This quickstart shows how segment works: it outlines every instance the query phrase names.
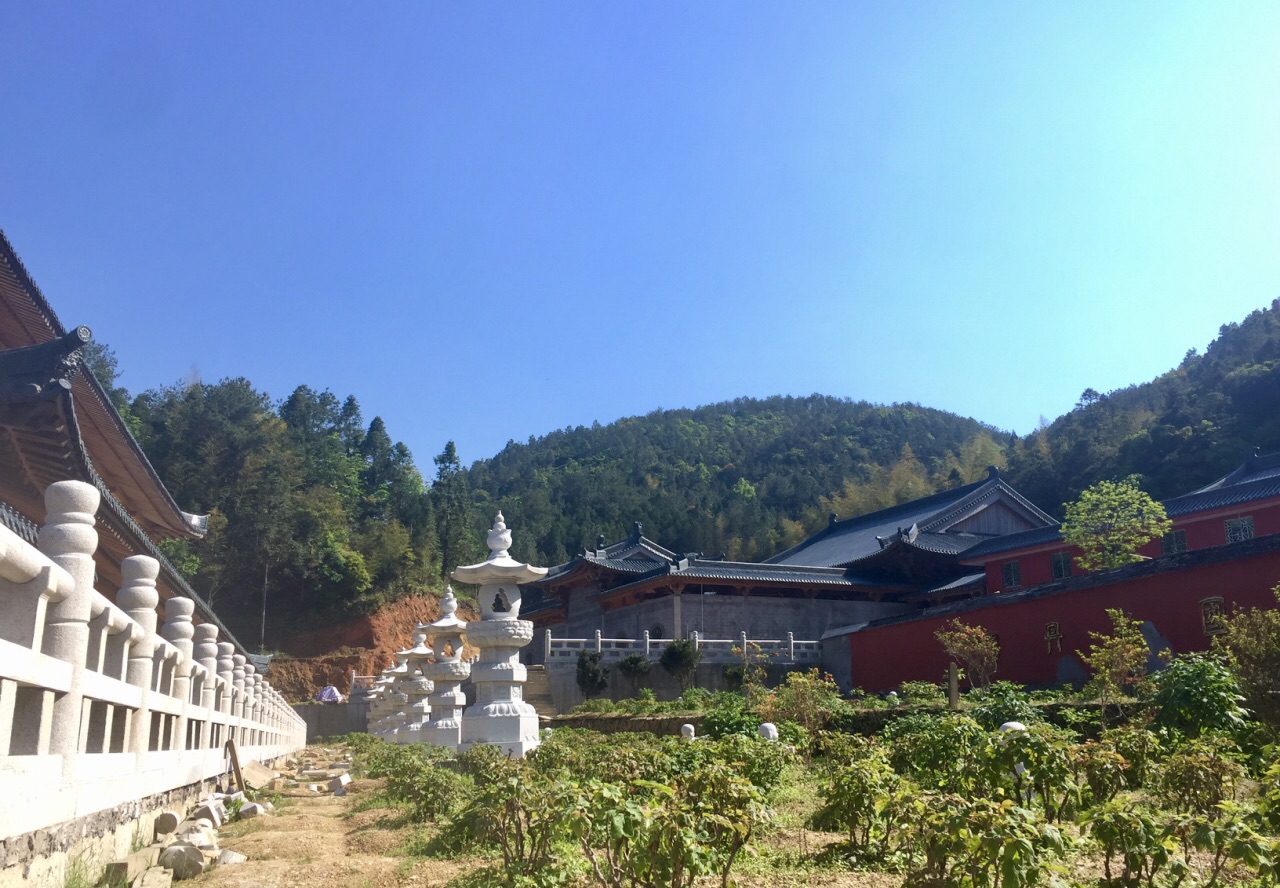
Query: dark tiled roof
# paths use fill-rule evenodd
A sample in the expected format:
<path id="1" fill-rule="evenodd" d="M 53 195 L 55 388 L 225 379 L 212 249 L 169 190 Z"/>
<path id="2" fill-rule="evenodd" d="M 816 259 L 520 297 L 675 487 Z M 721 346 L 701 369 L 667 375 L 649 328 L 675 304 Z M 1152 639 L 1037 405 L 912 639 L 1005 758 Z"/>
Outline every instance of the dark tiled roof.
<path id="1" fill-rule="evenodd" d="M 987 555 L 1058 542 L 1062 540 L 1059 526 L 1050 526 L 990 539 L 978 544 L 964 553 L 962 560 L 968 562 Z"/>
<path id="2" fill-rule="evenodd" d="M 976 586 L 982 584 L 985 580 L 985 572 L 971 574 L 960 577 L 950 582 L 925 591 L 921 594 L 926 597 L 940 593 L 960 590 L 972 586 Z"/>
<path id="3" fill-rule="evenodd" d="M 881 581 L 856 576 L 841 568 L 815 567 L 796 565 L 777 565 L 694 558 L 681 560 L 661 567 L 620 586 L 605 590 L 601 594 L 608 595 L 643 585 L 658 577 L 668 577 L 686 582 L 740 582 L 804 586 L 821 586 L 849 588 L 891 586 Z"/>
<path id="4" fill-rule="evenodd" d="M 1166 500 L 1162 503 L 1169 518 L 1176 518 L 1280 496 L 1280 452 L 1264 456 L 1252 456 L 1231 473 L 1198 490 Z M 1000 537 L 976 545 L 964 554 L 964 560 L 969 561 L 989 555 L 1060 542 L 1062 538 L 1058 527 L 1048 527 Z"/>
<path id="5" fill-rule="evenodd" d="M 1233 506 L 1257 500 L 1280 496 L 1280 452 L 1265 456 L 1251 455 L 1241 466 L 1222 478 L 1198 490 L 1164 501 L 1166 513 L 1171 517 Z"/>
<path id="6" fill-rule="evenodd" d="M 960 541 L 944 541 L 941 531 L 983 501 L 998 494 L 1006 495 L 1039 521 L 1052 524 L 1053 519 L 1041 511 L 1006 484 L 993 472 L 987 479 L 892 507 L 830 524 L 827 528 L 805 541 L 769 559 L 767 563 L 819 566 L 849 565 L 880 550 L 887 539 L 911 528 L 930 539 L 920 547 L 936 552 L 957 553 L 984 539 L 971 534 L 956 535 L 969 544 L 961 548 Z"/>
<path id="7" fill-rule="evenodd" d="M 947 617 L 986 608 L 1004 606 L 1069 592 L 1109 585 L 1146 576 L 1190 569 L 1206 565 L 1249 558 L 1280 551 L 1280 533 L 1241 542 L 1228 544 L 1145 560 L 1120 567 L 1098 571 L 999 594 L 967 599 L 915 612 L 887 617 L 843 627 L 823 634 L 823 639 L 864 629 L 935 617 Z"/>
<path id="8" fill-rule="evenodd" d="M 547 575 L 532 585 L 543 584 L 562 578 L 584 565 L 596 565 L 615 571 L 632 574 L 647 573 L 666 564 L 674 563 L 680 557 L 675 553 L 642 536 L 639 523 L 631 537 L 604 547 L 601 540 L 594 549 L 588 549 L 568 562 L 550 568 Z"/>

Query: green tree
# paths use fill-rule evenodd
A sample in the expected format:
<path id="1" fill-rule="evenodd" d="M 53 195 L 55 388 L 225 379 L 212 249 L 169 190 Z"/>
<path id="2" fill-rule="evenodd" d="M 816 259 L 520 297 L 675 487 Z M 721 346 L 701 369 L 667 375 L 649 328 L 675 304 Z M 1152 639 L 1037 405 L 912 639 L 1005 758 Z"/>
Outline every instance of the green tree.
<path id="1" fill-rule="evenodd" d="M 608 688 L 610 668 L 601 664 L 601 653 L 594 651 L 579 651 L 576 667 L 576 683 L 586 698 L 591 698 Z"/>
<path id="2" fill-rule="evenodd" d="M 454 441 L 450 440 L 440 454 L 433 459 L 438 471 L 431 491 L 437 530 L 437 542 L 440 559 L 441 578 L 447 577 L 451 570 L 464 562 L 474 550 L 467 479 L 463 472 Z"/>
<path id="3" fill-rule="evenodd" d="M 693 639 L 674 639 L 664 647 L 659 662 L 662 668 L 677 680 L 682 690 L 687 690 L 692 686 L 697 668 L 702 658 L 702 651 Z"/>
<path id="4" fill-rule="evenodd" d="M 1146 673 L 1146 665 L 1150 650 L 1141 632 L 1141 622 L 1130 617 L 1122 609 L 1107 609 L 1106 613 L 1112 623 L 1112 633 L 1090 631 L 1091 643 L 1087 654 L 1077 650 L 1077 654 L 1092 672 L 1092 677 L 1086 685 L 1085 693 L 1093 696 L 1101 705 L 1100 714 L 1105 725 L 1108 706 L 1119 703 Z"/>
<path id="5" fill-rule="evenodd" d="M 982 627 L 964 624 L 957 618 L 935 632 L 935 637 L 943 647 L 948 657 L 962 666 L 972 688 L 988 688 L 991 683 L 991 677 L 997 669 L 999 654 L 999 646 L 995 638 Z"/>
<path id="6" fill-rule="evenodd" d="M 1235 612 L 1224 621 L 1225 633 L 1214 638 L 1215 649 L 1224 651 L 1230 656 L 1233 669 L 1240 682 L 1246 704 L 1259 720 L 1280 728 L 1280 584 L 1273 589 L 1277 604 L 1275 608 L 1261 609 L 1255 608 Z"/>
<path id="7" fill-rule="evenodd" d="M 1063 540 L 1082 551 L 1076 560 L 1081 569 L 1088 571 L 1116 567 L 1139 560 L 1136 552 L 1150 540 L 1159 538 L 1169 531 L 1171 524 L 1162 506 L 1139 488 L 1137 476 L 1130 476 L 1120 481 L 1101 481 L 1084 490 L 1077 501 L 1064 506 L 1066 516 L 1061 527 Z"/>

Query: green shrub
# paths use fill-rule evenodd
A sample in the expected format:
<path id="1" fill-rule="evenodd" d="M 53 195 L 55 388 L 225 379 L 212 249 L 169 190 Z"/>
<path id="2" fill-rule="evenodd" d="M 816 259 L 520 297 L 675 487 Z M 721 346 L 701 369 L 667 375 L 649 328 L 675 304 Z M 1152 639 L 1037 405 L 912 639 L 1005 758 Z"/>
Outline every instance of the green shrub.
<path id="1" fill-rule="evenodd" d="M 610 888 L 688 888 L 701 876 L 719 876 L 724 885 L 741 850 L 749 843 L 755 830 L 770 818 L 757 788 L 715 761 L 667 785 L 651 782 L 629 786 L 592 780 L 580 787 L 567 825 L 578 842 L 596 884 Z"/>
<path id="2" fill-rule="evenodd" d="M 990 734 L 969 716 L 957 713 L 921 714 L 905 716 L 885 728 L 883 736 L 890 749 L 890 762 L 897 772 L 911 778 L 926 788 L 957 793 L 970 793 L 986 787 L 984 779 L 975 766 L 982 748 L 991 741 Z"/>
<path id="3" fill-rule="evenodd" d="M 872 742 L 850 747 L 849 759 L 834 768 L 827 784 L 818 791 L 823 805 L 812 815 L 811 824 L 816 829 L 843 832 L 847 837 L 846 853 L 855 864 L 878 863 L 884 861 L 890 853 L 892 842 L 900 825 L 897 813 L 903 803 L 904 781 L 890 766 L 886 749 L 880 743 Z"/>
<path id="4" fill-rule="evenodd" d="M 1154 789 L 1161 802 L 1177 811 L 1206 814 L 1217 811 L 1220 804 L 1234 797 L 1238 782 L 1245 775 L 1245 768 L 1228 756 L 1229 746 L 1220 739 L 1200 739 L 1190 742 L 1168 757 L 1158 770 Z"/>
<path id="5" fill-rule="evenodd" d="M 1124 757 L 1110 745 L 1096 741 L 1088 741 L 1074 747 L 1071 754 L 1071 766 L 1076 785 L 1079 789 L 1081 807 L 1087 808 L 1109 803 L 1127 784 L 1126 777 L 1129 767 Z"/>
<path id="6" fill-rule="evenodd" d="M 602 653 L 582 650 L 578 652 L 576 668 L 576 682 L 585 697 L 589 699 L 594 697 L 609 686 L 609 667 L 601 664 Z"/>
<path id="7" fill-rule="evenodd" d="M 974 691 L 968 695 L 968 699 L 977 703 L 969 709 L 969 715 L 988 730 L 994 730 L 1004 723 L 1012 721 L 1031 724 L 1041 720 L 1038 709 L 1032 704 L 1028 695 L 1020 686 L 1008 681 L 993 682 L 988 688 Z"/>
<path id="8" fill-rule="evenodd" d="M 1060 832 L 1055 827 L 1042 823 L 1033 812 L 1008 799 L 1001 801 L 929 792 L 913 795 L 902 816 L 907 863 L 904 885 L 937 888 L 1024 888 L 1049 880 L 1053 860 L 1061 855 L 1065 846 Z"/>
<path id="9" fill-rule="evenodd" d="M 1244 700 L 1239 683 L 1223 655 L 1198 653 L 1176 656 L 1154 679 L 1156 690 L 1153 701 L 1158 708 L 1156 722 L 1194 738 L 1210 732 L 1236 733 L 1244 727 L 1248 713 L 1240 705 Z"/>
<path id="10" fill-rule="evenodd" d="M 941 685 L 925 681 L 908 681 L 902 683 L 899 689 L 900 695 L 907 703 L 916 705 L 940 703 L 946 701 L 946 693 Z"/>
<path id="11" fill-rule="evenodd" d="M 760 719 L 754 712 L 746 708 L 746 700 L 737 698 L 740 702 L 735 705 L 721 706 L 707 713 L 702 722 L 702 731 L 704 735 L 713 738 L 718 738 L 733 734 L 752 736 L 757 735 Z"/>
<path id="12" fill-rule="evenodd" d="M 677 680 L 682 690 L 688 690 L 692 685 L 697 668 L 702 658 L 702 651 L 693 639 L 674 639 L 664 647 L 659 662 L 662 668 Z"/>
<path id="13" fill-rule="evenodd" d="M 1146 785 L 1153 775 L 1157 765 L 1164 755 L 1164 748 L 1159 736 L 1146 728 L 1134 725 L 1127 725 L 1103 731 L 1100 739 L 1102 743 L 1112 748 L 1125 759 L 1125 777 L 1127 785 L 1135 789 Z"/>
<path id="14" fill-rule="evenodd" d="M 1093 837 L 1102 848 L 1104 855 L 1104 872 L 1107 882 L 1124 886 L 1152 885 L 1159 874 L 1167 873 L 1179 882 L 1186 876 L 1188 869 L 1186 862 L 1175 855 L 1176 845 L 1168 840 L 1167 830 L 1152 812 L 1143 807 L 1119 801 L 1113 801 L 1089 812 L 1082 822 L 1082 830 Z"/>

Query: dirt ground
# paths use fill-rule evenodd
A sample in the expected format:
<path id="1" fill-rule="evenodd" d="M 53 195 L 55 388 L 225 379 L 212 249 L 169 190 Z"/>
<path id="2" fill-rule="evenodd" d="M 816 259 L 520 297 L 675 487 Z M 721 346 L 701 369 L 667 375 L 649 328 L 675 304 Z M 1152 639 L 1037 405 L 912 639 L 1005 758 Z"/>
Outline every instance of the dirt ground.
<path id="1" fill-rule="evenodd" d="M 219 867 L 187 884 L 223 888 L 385 888 L 392 886 L 414 886 L 418 888 L 442 888 L 459 874 L 478 865 L 476 861 L 448 861 L 409 856 L 399 849 L 412 842 L 416 828 L 402 823 L 396 811 L 383 808 L 347 814 L 365 795 L 378 787 L 375 781 L 355 780 L 345 797 L 287 792 L 275 815 L 231 824 L 219 830 L 220 847 L 239 851 L 250 858 L 246 863 Z"/>
<path id="2" fill-rule="evenodd" d="M 480 859 L 440 860 L 411 854 L 420 828 L 404 822 L 400 811 L 379 807 L 362 810 L 382 782 L 356 779 L 348 787 L 348 794 L 342 797 L 287 790 L 275 815 L 231 824 L 219 830 L 219 846 L 241 852 L 249 858 L 244 864 L 221 866 L 187 884 L 203 888 L 431 888 L 443 888 L 460 875 L 478 870 L 488 862 Z M 901 878 L 879 874 L 815 872 L 789 872 L 747 861 L 734 879 L 741 888 L 898 888 Z M 782 828 L 767 838 L 771 849 L 781 854 L 825 844 L 822 834 Z M 718 885 L 718 880 L 707 880 L 708 885 Z"/>

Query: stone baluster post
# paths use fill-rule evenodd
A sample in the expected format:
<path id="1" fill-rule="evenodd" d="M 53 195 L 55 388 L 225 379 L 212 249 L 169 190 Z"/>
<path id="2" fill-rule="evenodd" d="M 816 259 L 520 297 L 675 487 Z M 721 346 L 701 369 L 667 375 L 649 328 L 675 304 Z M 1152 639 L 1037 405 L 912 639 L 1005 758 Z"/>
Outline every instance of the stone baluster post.
<path id="1" fill-rule="evenodd" d="M 544 629 L 544 641 L 543 660 L 544 664 L 549 664 L 551 659 L 552 643 L 552 633 L 550 629 Z"/>
<path id="2" fill-rule="evenodd" d="M 795 662 L 795 651 L 794 634 L 791 630 L 787 632 L 788 658 L 789 662 Z"/>
<path id="3" fill-rule="evenodd" d="M 171 695 L 182 702 L 181 712 L 174 720 L 169 748 L 181 750 L 188 748 L 187 735 L 188 708 L 190 704 L 191 665 L 193 658 L 193 646 L 194 626 L 192 621 L 195 605 L 190 598 L 176 596 L 165 601 L 165 622 L 161 635 L 178 650 L 179 655 L 175 664 Z"/>
<path id="4" fill-rule="evenodd" d="M 650 656 L 651 652 L 650 647 L 650 632 L 646 629 L 643 633 L 644 655 L 647 660 Z"/>
<path id="5" fill-rule="evenodd" d="M 234 644 L 227 642 L 219 642 L 218 647 L 219 652 L 218 667 L 218 675 L 221 681 L 221 700 L 218 711 L 224 716 L 225 728 L 218 741 L 219 746 L 234 737 L 234 720 L 231 716 L 234 697 L 233 675 L 234 669 Z"/>
<path id="6" fill-rule="evenodd" d="M 150 701 L 156 643 L 157 607 L 159 600 L 156 584 L 159 568 L 158 560 L 145 556 L 130 556 L 121 561 L 122 587 L 117 596 L 118 604 L 140 628 L 140 637 L 131 645 L 125 679 L 127 683 L 141 690 L 141 706 L 133 716 L 128 739 L 128 749 L 138 755 L 148 752 L 151 720 Z"/>
<path id="7" fill-rule="evenodd" d="M 218 662 L 218 627 L 210 623 L 203 623 L 195 626 L 194 633 L 193 656 L 203 668 L 204 674 L 201 692 L 200 705 L 205 711 L 199 742 L 200 748 L 207 749 L 212 745 L 212 716 L 216 697 L 216 681 Z"/>
<path id="8" fill-rule="evenodd" d="M 83 482 L 68 481 L 51 484 L 45 491 L 46 523 L 39 532 L 37 548 L 74 578 L 74 589 L 62 601 L 54 603 L 47 610 L 43 652 L 72 665 L 68 691 L 53 702 L 50 752 L 61 755 L 64 777 L 70 778 L 75 765 L 75 756 L 83 749 L 84 711 L 83 687 L 95 569 L 93 558 L 99 540 L 93 522 L 101 497 L 94 487 Z"/>
<path id="9" fill-rule="evenodd" d="M 236 703 L 232 707 L 232 715 L 239 719 L 244 719 L 244 666 L 248 661 L 243 654 L 232 654 L 232 685 L 236 690 Z"/>
<path id="10" fill-rule="evenodd" d="M 259 728 L 258 709 L 259 704 L 258 685 L 260 678 L 256 673 L 256 668 L 252 663 L 246 662 L 245 669 L 245 685 L 246 693 L 245 718 L 248 723 L 248 735 L 245 740 L 247 745 L 257 745 Z"/>

